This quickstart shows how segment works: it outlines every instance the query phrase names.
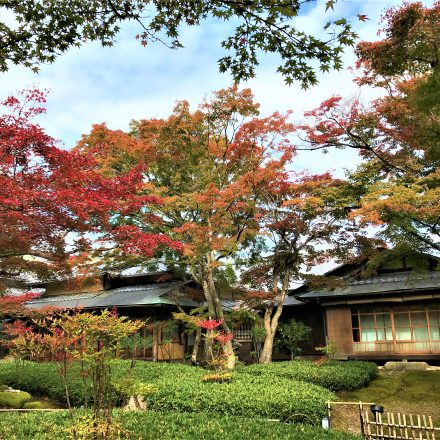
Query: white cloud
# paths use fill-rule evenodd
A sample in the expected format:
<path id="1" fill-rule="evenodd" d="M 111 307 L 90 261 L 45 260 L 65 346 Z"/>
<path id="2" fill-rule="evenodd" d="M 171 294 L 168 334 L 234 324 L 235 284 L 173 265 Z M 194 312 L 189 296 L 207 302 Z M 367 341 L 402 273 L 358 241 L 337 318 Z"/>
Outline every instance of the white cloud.
<path id="1" fill-rule="evenodd" d="M 183 33 L 184 49 L 172 51 L 158 44 L 143 49 L 133 36 L 139 31 L 134 25 L 124 26 L 113 48 L 103 48 L 97 43 L 89 43 L 78 49 L 73 49 L 58 58 L 53 65 L 42 66 L 40 74 L 36 75 L 18 65 L 3 75 L 0 85 L 0 97 L 35 83 L 52 90 L 48 103 L 48 114 L 40 119 L 41 123 L 53 137 L 64 141 L 66 147 L 71 147 L 94 123 L 107 122 L 110 128 L 127 129 L 130 120 L 139 118 L 164 117 L 170 113 L 176 100 L 187 99 L 196 106 L 207 93 L 232 83 L 229 75 L 219 75 L 217 61 L 222 54 L 219 43 L 232 25 L 227 23 L 209 23 L 209 26 L 187 29 Z M 352 75 L 348 70 L 322 75 L 318 86 L 303 92 L 298 85 L 286 86 L 281 75 L 274 73 L 278 62 L 274 57 L 263 57 L 256 78 L 244 84 L 253 89 L 256 98 L 261 104 L 262 114 L 293 109 L 295 118 L 301 117 L 303 111 L 312 108 L 334 93 L 349 95 L 356 92 L 356 87 L 352 82 Z M 368 1 L 364 2 L 337 2 L 334 16 L 366 13 L 371 20 L 357 25 L 361 39 L 376 39 L 378 16 L 390 2 Z M 311 168 L 316 171 L 323 171 L 330 168 L 339 169 L 354 163 L 355 157 L 352 152 L 337 151 L 325 156 L 318 154 L 303 154 L 298 160 L 298 166 Z M 318 2 L 297 20 L 298 25 L 309 31 L 321 32 L 322 23 L 326 21 L 325 2 Z M 349 49 L 344 57 L 346 65 L 354 64 L 354 54 Z M 368 90 L 365 94 L 367 99 L 373 95 Z"/>

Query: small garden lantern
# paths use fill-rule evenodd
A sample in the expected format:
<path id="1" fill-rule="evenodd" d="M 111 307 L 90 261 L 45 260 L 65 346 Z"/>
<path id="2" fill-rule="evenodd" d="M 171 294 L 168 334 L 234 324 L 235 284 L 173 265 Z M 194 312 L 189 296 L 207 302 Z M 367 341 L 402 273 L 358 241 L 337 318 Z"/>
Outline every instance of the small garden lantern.
<path id="1" fill-rule="evenodd" d="M 378 418 L 377 415 L 378 414 L 383 414 L 384 410 L 384 407 L 376 404 L 374 404 L 370 406 L 370 410 L 373 414 L 375 418 L 376 423 Z"/>

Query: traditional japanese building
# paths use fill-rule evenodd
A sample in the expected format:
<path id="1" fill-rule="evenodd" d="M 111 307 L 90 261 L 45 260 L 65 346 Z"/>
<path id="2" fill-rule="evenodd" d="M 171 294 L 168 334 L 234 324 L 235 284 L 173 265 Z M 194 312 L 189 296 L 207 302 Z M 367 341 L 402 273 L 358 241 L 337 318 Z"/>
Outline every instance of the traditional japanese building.
<path id="1" fill-rule="evenodd" d="M 105 273 L 99 277 L 74 285 L 64 282 L 53 282 L 34 284 L 33 287 L 45 288 L 45 293 L 40 297 L 28 303 L 29 307 L 35 308 L 50 307 L 62 309 L 81 309 L 88 310 L 117 309 L 118 313 L 134 319 L 143 320 L 145 324 L 137 338 L 136 347 L 128 346 L 126 352 L 119 354 L 150 360 L 180 360 L 184 358 L 184 354 L 190 349 L 191 339 L 185 334 L 183 326 L 172 320 L 172 313 L 182 309 L 186 311 L 201 305 L 192 298 L 197 287 L 191 280 L 177 277 L 170 272 L 158 272 L 139 275 L 126 275 Z"/>
<path id="2" fill-rule="evenodd" d="M 437 259 L 430 258 L 424 262 L 426 268 L 418 270 L 417 256 L 384 262 L 370 275 L 364 275 L 368 269 L 368 263 L 342 265 L 324 275 L 328 277 L 337 277 L 342 281 L 339 288 L 314 290 L 305 285 L 290 292 L 297 300 L 319 308 L 320 322 L 315 321 L 314 332 L 323 336 L 326 341 L 334 341 L 337 348 L 336 359 L 368 359 L 377 360 L 400 359 L 433 359 L 440 360 L 440 273 Z M 301 319 L 300 308 L 295 314 Z"/>
<path id="3" fill-rule="evenodd" d="M 303 355 L 316 357 L 321 354 L 314 349 L 333 340 L 337 348 L 336 359 L 367 359 L 379 361 L 397 359 L 419 359 L 440 361 L 440 275 L 438 259 L 425 256 L 423 262 L 417 260 L 421 256 L 414 255 L 403 258 L 386 259 L 372 271 L 368 261 L 356 264 L 344 264 L 328 272 L 324 276 L 338 281 L 335 288 L 315 289 L 305 285 L 291 291 L 285 302 L 281 320 L 297 319 L 312 328 L 310 339 L 303 344 Z M 172 319 L 172 313 L 181 310 L 188 311 L 203 304 L 203 295 L 199 288 L 192 280 L 176 276 L 169 271 L 139 275 L 104 274 L 98 278 L 76 286 L 70 286 L 63 282 L 53 282 L 35 285 L 46 290 L 43 295 L 29 303 L 30 307 L 38 308 L 49 306 L 65 309 L 82 308 L 88 310 L 117 308 L 119 313 L 145 321 L 145 326 L 140 335 L 143 346 L 137 347 L 136 357 L 153 360 L 183 360 L 186 354 L 191 353 L 194 337 L 186 333 L 184 327 Z M 255 345 L 250 324 L 245 324 L 233 329 L 237 351 L 241 360 L 250 362 Z M 240 301 L 233 298 L 223 298 L 222 303 L 225 310 L 231 310 L 240 306 Z M 274 359 L 288 359 L 287 353 L 274 353 Z"/>

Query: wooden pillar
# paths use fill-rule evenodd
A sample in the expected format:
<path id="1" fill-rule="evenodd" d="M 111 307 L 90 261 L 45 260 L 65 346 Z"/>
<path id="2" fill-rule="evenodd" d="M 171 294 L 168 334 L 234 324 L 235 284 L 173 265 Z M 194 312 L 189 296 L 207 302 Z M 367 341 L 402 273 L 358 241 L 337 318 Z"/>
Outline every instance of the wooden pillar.
<path id="1" fill-rule="evenodd" d="M 153 361 L 156 362 L 157 362 L 158 358 L 159 342 L 160 329 L 155 325 L 154 324 L 153 331 L 153 345 L 152 349 L 153 353 Z"/>

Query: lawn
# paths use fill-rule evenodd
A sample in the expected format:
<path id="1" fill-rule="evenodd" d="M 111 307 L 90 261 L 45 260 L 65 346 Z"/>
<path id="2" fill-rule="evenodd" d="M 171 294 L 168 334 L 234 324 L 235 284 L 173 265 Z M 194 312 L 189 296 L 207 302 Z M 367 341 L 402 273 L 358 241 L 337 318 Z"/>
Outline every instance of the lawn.
<path id="1" fill-rule="evenodd" d="M 338 392 L 338 396 L 341 401 L 354 401 L 373 402 L 384 406 L 385 411 L 412 414 L 423 414 L 432 416 L 435 426 L 440 427 L 440 371 L 410 371 L 391 374 L 383 372 L 366 387 L 357 390 Z M 358 433 L 359 420 L 357 407 L 344 407 L 335 408 L 334 415 L 334 427 L 340 429 L 354 433 Z"/>

